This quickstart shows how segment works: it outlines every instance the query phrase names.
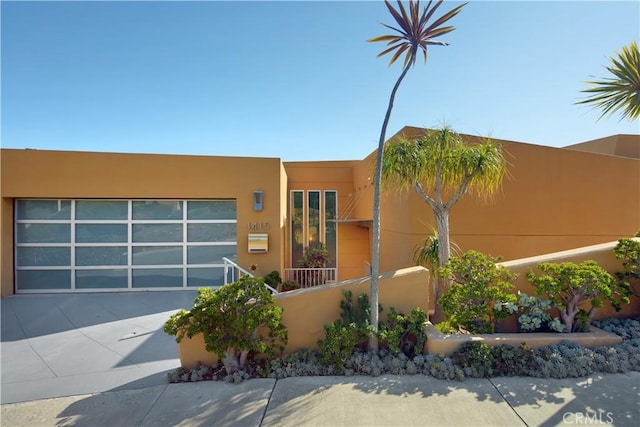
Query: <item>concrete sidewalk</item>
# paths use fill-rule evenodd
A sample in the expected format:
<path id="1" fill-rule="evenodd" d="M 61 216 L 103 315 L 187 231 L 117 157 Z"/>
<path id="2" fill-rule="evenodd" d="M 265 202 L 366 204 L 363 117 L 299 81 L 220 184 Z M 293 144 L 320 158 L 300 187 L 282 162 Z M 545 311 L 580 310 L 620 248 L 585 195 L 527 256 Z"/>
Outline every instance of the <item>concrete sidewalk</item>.
<path id="1" fill-rule="evenodd" d="M 236 385 L 219 382 L 207 382 L 159 385 L 137 390 L 126 390 L 2 405 L 2 427 L 19 426 L 248 426 L 544 426 L 594 424 L 622 426 L 637 426 L 640 419 L 640 372 L 626 374 L 596 375 L 587 378 L 562 380 L 523 378 L 468 379 L 462 382 L 439 380 L 423 376 L 335 377 L 302 377 L 279 380 L 255 379 Z"/>

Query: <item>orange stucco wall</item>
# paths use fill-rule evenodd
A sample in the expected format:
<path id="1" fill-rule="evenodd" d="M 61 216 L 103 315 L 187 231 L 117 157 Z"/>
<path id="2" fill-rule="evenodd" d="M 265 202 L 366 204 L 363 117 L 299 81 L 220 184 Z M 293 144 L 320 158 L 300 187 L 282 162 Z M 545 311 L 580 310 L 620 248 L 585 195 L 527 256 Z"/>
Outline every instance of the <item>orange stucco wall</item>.
<path id="1" fill-rule="evenodd" d="M 629 158 L 505 141 L 495 141 L 503 145 L 509 164 L 509 178 L 504 180 L 502 190 L 491 201 L 483 202 L 468 194 L 453 207 L 450 216 L 450 239 L 464 251 L 474 249 L 506 260 L 510 260 L 616 240 L 618 238 L 631 236 L 640 229 L 640 160 Z M 411 250 L 429 234 L 435 222 L 431 209 L 414 191 L 407 193 L 408 202 L 402 205 L 403 209 L 391 209 L 383 211 L 382 226 L 386 243 L 392 238 L 399 242 L 406 241 L 405 259 L 400 259 L 391 244 L 394 255 L 387 258 L 385 269 L 398 268 L 402 265 L 411 265 Z M 383 195 L 383 206 L 394 205 L 395 194 L 386 191 Z M 398 224 L 408 221 L 405 236 Z M 410 132 L 416 133 L 422 130 L 407 127 Z M 640 146 L 640 136 L 635 136 L 635 144 Z M 385 235 L 385 229 L 396 231 Z M 383 242 L 382 254 L 386 248 Z"/>
<path id="2" fill-rule="evenodd" d="M 367 277 L 333 284 L 283 293 L 275 296 L 275 304 L 283 308 L 283 323 L 287 326 L 288 342 L 284 353 L 291 353 L 304 348 L 317 348 L 317 341 L 324 337 L 324 325 L 338 319 L 340 315 L 339 303 L 343 299 L 342 290 L 350 290 L 355 298 L 363 293 L 369 294 L 370 281 Z M 379 283 L 379 301 L 385 310 L 380 314 L 383 320 L 389 307 L 393 307 L 400 313 L 408 313 L 418 306 L 426 312 L 429 304 L 429 272 L 420 266 L 382 274 Z M 178 346 L 181 363 L 184 368 L 191 368 L 200 364 L 211 364 L 217 360 L 216 355 L 205 351 L 202 336 L 197 336 L 192 339 L 184 338 Z"/>
<path id="3" fill-rule="evenodd" d="M 284 166 L 286 170 L 288 179 L 288 193 L 293 190 L 336 190 L 338 197 L 338 214 L 342 215 L 352 211 L 355 206 L 352 199 L 356 191 L 354 187 L 353 170 L 361 162 L 353 161 L 324 161 L 322 162 L 285 162 Z M 364 270 L 365 261 L 370 260 L 368 228 L 363 228 L 358 222 L 339 222 L 337 231 L 338 237 L 338 258 L 337 263 L 339 280 L 361 276 Z M 287 230 L 285 243 L 286 251 L 285 265 L 293 267 L 290 263 L 290 227 L 287 226 Z"/>
<path id="4" fill-rule="evenodd" d="M 255 158 L 128 154 L 23 150 L 11 150 L 3 149 L 1 160 L 2 227 L 1 231 L 2 251 L 2 296 L 13 293 L 13 256 L 7 255 L 13 253 L 13 216 L 12 201 L 16 198 L 45 198 L 188 199 L 229 198 L 237 200 L 237 217 L 238 261 L 241 266 L 259 265 L 258 275 L 283 268 L 283 237 L 286 218 L 285 202 L 286 194 L 281 191 L 286 184 L 286 174 L 279 159 Z M 269 251 L 265 254 L 248 254 L 247 243 L 250 225 L 255 223 L 263 225 L 260 232 L 267 232 L 269 236 Z M 264 191 L 264 210 L 260 212 L 253 211 L 252 197 L 254 189 Z"/>
<path id="5" fill-rule="evenodd" d="M 13 199 L 25 197 L 49 198 L 236 198 L 238 202 L 238 252 L 240 265 L 258 264 L 260 274 L 290 266 L 288 202 L 290 190 L 338 190 L 338 228 L 338 276 L 340 280 L 361 276 L 371 258 L 370 249 L 373 194 L 374 152 L 361 161 L 282 162 L 278 159 L 95 153 L 2 149 L 1 154 L 0 265 L 3 296 L 13 292 Z M 473 249 L 510 260 L 610 241 L 629 236 L 640 230 L 640 160 L 633 157 L 640 144 L 640 135 L 619 135 L 562 149 L 498 140 L 507 153 L 510 177 L 504 181 L 502 190 L 489 202 L 481 202 L 468 195 L 453 208 L 450 218 L 451 240 L 463 251 Z M 382 197 L 380 272 L 412 266 L 413 249 L 432 232 L 435 224 L 431 210 L 413 191 L 401 195 L 387 190 Z M 249 255 L 245 248 L 250 223 L 270 223 L 269 253 Z M 251 197 L 253 190 L 263 190 L 265 195 L 265 211 L 252 211 Z M 423 129 L 406 127 L 397 134 L 419 135 Z M 479 138 L 467 137 L 471 142 Z"/>

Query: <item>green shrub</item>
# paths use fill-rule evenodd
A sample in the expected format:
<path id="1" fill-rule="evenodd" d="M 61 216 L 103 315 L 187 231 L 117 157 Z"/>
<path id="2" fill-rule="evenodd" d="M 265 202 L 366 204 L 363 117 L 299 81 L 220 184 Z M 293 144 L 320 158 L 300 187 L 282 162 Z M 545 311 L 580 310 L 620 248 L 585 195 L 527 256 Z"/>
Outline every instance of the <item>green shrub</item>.
<path id="1" fill-rule="evenodd" d="M 282 283 L 281 284 L 279 288 L 278 287 L 279 292 L 285 292 L 300 289 L 301 285 L 297 281 L 293 281 L 289 280 Z"/>
<path id="2" fill-rule="evenodd" d="M 164 330 L 167 334 L 175 336 L 178 343 L 186 336 L 190 338 L 200 333 L 203 334 L 206 350 L 215 353 L 222 360 L 228 375 L 232 375 L 245 366 L 250 353 L 262 353 L 269 359 L 274 358 L 278 352 L 282 352 L 287 341 L 287 328 L 282 322 L 282 308 L 273 305 L 273 299 L 262 278 L 256 278 L 246 275 L 234 283 L 225 285 L 215 290 L 208 288 L 199 289 L 193 307 L 188 311 L 182 310 L 172 315 L 164 325 Z"/>
<path id="3" fill-rule="evenodd" d="M 264 283 L 270 286 L 275 289 L 277 289 L 280 284 L 282 283 L 282 279 L 279 272 L 275 270 L 264 276 Z"/>
<path id="4" fill-rule="evenodd" d="M 351 291 L 343 291 L 343 299 L 340 303 L 341 314 L 339 319 L 324 326 L 325 338 L 317 341 L 320 351 L 321 359 L 324 364 L 335 366 L 339 371 L 345 367 L 345 361 L 359 351 L 365 351 L 369 335 L 372 330 L 370 323 L 370 306 L 367 294 L 360 294 L 355 302 Z M 427 320 L 427 315 L 422 309 L 416 308 L 408 315 L 400 314 L 391 306 L 386 321 L 379 323 L 378 337 L 381 345 L 381 350 L 392 355 L 402 355 L 408 358 L 422 353 L 426 337 L 424 327 Z M 383 311 L 381 304 L 378 310 Z M 354 370 L 353 366 L 347 369 Z"/>
<path id="5" fill-rule="evenodd" d="M 311 245 L 303 249 L 303 254 L 302 258 L 297 261 L 297 268 L 325 268 L 327 264 L 329 255 L 328 251 L 323 243 L 319 242 Z"/>
<path id="6" fill-rule="evenodd" d="M 620 239 L 614 249 L 615 257 L 622 262 L 623 270 L 624 271 L 615 273 L 621 287 L 633 292 L 635 295 L 640 296 L 640 241 L 632 239 Z M 640 232 L 639 231 L 635 237 L 639 237 Z"/>
<path id="7" fill-rule="evenodd" d="M 379 324 L 379 339 L 383 345 L 385 345 L 392 354 L 398 354 L 402 353 L 408 357 L 413 357 L 423 352 L 424 344 L 427 338 L 424 328 L 428 317 L 426 313 L 418 307 L 413 309 L 409 316 L 396 312 L 395 307 L 390 307 L 386 322 Z"/>
<path id="8" fill-rule="evenodd" d="M 444 334 L 454 334 L 459 332 L 458 328 L 455 327 L 451 325 L 451 324 L 448 320 L 444 320 L 444 321 L 438 323 L 433 326 L 441 333 Z"/>
<path id="9" fill-rule="evenodd" d="M 466 376 L 473 377 L 488 377 L 492 376 L 493 372 L 494 357 L 490 347 L 486 343 L 479 341 L 470 341 L 462 344 L 451 356 L 453 363 L 459 365 L 463 370 Z"/>
<path id="10" fill-rule="evenodd" d="M 325 336 L 324 340 L 318 340 L 318 345 L 320 349 L 321 360 L 323 364 L 335 366 L 340 371 L 343 369 L 345 361 L 354 353 L 356 345 L 361 342 L 361 338 L 356 328 L 349 324 L 345 324 L 339 321 L 335 321 L 325 325 L 324 324 Z"/>
<path id="11" fill-rule="evenodd" d="M 317 341 L 323 363 L 334 366 L 339 369 L 343 368 L 345 360 L 354 353 L 357 346 L 363 347 L 368 339 L 370 329 L 371 330 L 369 321 L 370 306 L 367 294 L 361 294 L 354 304 L 351 291 L 345 290 L 342 292 L 343 298 L 340 303 L 341 314 L 339 319 L 324 326 L 325 332 L 325 338 Z M 379 310 L 382 311 L 381 305 Z"/>
<path id="12" fill-rule="evenodd" d="M 491 333 L 495 331 L 497 319 L 507 317 L 509 313 L 502 309 L 503 305 L 516 302 L 516 296 L 510 292 L 513 288 L 513 282 L 517 276 L 505 268 L 495 264 L 495 260 L 479 252 L 469 251 L 458 257 L 451 258 L 447 264 L 439 270 L 439 275 L 452 283 L 449 288 L 438 301 L 447 318 L 446 319 L 453 328 L 465 330 L 472 333 Z"/>
<path id="13" fill-rule="evenodd" d="M 605 301 L 609 301 L 616 310 L 620 310 L 621 304 L 629 302 L 628 289 L 621 285 L 594 261 L 586 261 L 579 264 L 570 262 L 558 263 L 539 263 L 538 268 L 543 274 L 537 275 L 530 271 L 527 275 L 528 280 L 536 289 L 537 295 L 545 295 L 558 310 L 564 327 L 563 332 L 574 332 L 588 329 L 590 322 L 598 308 L 603 306 Z M 589 305 L 588 311 L 580 307 L 585 304 Z"/>

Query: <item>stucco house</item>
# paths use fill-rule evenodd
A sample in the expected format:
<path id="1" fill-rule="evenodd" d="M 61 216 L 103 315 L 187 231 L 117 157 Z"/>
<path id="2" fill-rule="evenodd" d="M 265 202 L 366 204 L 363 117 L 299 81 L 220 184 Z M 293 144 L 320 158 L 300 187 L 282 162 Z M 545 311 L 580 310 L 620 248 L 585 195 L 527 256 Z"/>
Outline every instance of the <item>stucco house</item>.
<path id="1" fill-rule="evenodd" d="M 0 280 L 2 297 L 13 293 L 167 290 L 220 285 L 229 280 L 225 259 L 260 276 L 277 269 L 286 278 L 292 275 L 305 247 L 317 241 L 325 243 L 330 255 L 325 280 L 341 280 L 365 276 L 369 265 L 373 183 L 372 178 L 374 153 L 362 160 L 286 162 L 274 158 L 198 156 L 1 149 L 0 154 Z M 507 153 L 510 177 L 505 181 L 501 192 L 488 204 L 464 197 L 453 209 L 450 220 L 452 240 L 463 250 L 475 249 L 508 260 L 615 240 L 640 231 L 640 135 L 618 135 L 561 148 L 555 148 L 497 139 Z M 382 201 L 381 272 L 411 266 L 415 246 L 432 232 L 433 217 L 428 206 L 412 193 L 385 194 Z M 424 130 L 407 126 L 396 134 L 416 135 Z"/>

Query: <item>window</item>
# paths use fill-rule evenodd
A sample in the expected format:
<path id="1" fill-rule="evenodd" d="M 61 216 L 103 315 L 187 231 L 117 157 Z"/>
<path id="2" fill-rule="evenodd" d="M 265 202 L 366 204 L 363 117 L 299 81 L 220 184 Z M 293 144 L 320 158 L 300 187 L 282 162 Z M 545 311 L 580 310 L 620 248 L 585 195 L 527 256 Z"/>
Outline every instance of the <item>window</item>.
<path id="1" fill-rule="evenodd" d="M 335 221 L 337 214 L 337 190 L 327 190 L 323 191 L 315 190 L 304 191 L 300 190 L 293 190 L 290 197 L 291 237 L 291 266 L 295 267 L 297 262 L 302 258 L 305 248 L 318 242 L 323 243 L 329 254 L 329 258 L 327 267 L 336 268 L 337 264 L 337 225 Z"/>
<path id="2" fill-rule="evenodd" d="M 236 200 L 16 200 L 16 291 L 81 290 L 99 289 L 106 290 L 198 287 L 222 285 L 224 273 L 222 257 L 235 259 L 237 255 Z"/>

